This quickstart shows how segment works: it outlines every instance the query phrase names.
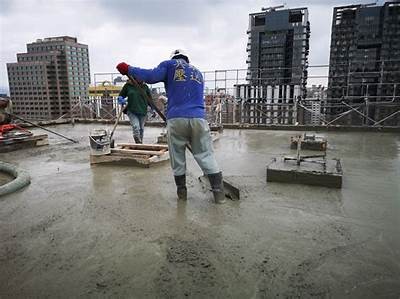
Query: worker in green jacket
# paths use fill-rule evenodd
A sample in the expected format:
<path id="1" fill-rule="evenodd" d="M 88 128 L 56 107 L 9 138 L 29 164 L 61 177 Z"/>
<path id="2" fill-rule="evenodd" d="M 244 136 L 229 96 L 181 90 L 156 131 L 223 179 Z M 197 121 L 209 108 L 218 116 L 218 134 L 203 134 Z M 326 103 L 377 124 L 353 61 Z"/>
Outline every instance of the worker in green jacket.
<path id="1" fill-rule="evenodd" d="M 150 91 L 147 85 L 142 81 L 137 80 L 139 87 L 135 86 L 129 79 L 123 87 L 118 97 L 118 104 L 125 106 L 124 111 L 129 118 L 133 131 L 133 136 L 135 143 L 143 143 L 144 126 L 147 114 L 147 102 L 140 89 L 141 87 L 147 95 L 151 97 Z"/>

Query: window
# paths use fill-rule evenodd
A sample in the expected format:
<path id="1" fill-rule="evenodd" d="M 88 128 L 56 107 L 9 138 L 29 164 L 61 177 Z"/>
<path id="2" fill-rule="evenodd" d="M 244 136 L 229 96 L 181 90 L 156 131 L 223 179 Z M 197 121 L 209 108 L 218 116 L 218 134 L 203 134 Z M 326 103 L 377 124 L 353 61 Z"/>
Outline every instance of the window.
<path id="1" fill-rule="evenodd" d="M 365 17 L 365 22 L 369 24 L 373 23 L 375 21 L 375 17 L 373 16 L 369 16 Z"/>
<path id="2" fill-rule="evenodd" d="M 256 16 L 254 20 L 254 26 L 261 26 L 265 25 L 265 17 L 263 16 Z"/>
<path id="3" fill-rule="evenodd" d="M 289 22 L 292 23 L 298 23 L 302 22 L 303 17 L 301 12 L 299 11 L 297 12 L 290 12 L 289 17 Z"/>

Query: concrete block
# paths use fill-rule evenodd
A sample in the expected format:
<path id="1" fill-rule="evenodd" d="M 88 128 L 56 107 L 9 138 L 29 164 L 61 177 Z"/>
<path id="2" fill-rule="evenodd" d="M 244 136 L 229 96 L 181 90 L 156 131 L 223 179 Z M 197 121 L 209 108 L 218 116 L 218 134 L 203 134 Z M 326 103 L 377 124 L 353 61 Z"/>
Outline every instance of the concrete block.
<path id="1" fill-rule="evenodd" d="M 323 139 L 317 139 L 313 140 L 309 139 L 303 140 L 301 142 L 301 150 L 309 150 L 322 151 L 326 151 L 327 147 L 327 140 L 322 138 Z M 290 148 L 293 149 L 297 149 L 297 139 L 293 138 L 292 137 Z"/>
<path id="2" fill-rule="evenodd" d="M 323 164 L 318 161 L 304 161 L 298 166 L 295 160 L 284 161 L 283 159 L 275 159 L 267 166 L 266 177 L 267 182 L 272 182 L 293 183 L 320 186 L 334 188 L 342 188 L 342 178 L 343 174 L 340 159 L 327 159 L 325 170 Z"/>

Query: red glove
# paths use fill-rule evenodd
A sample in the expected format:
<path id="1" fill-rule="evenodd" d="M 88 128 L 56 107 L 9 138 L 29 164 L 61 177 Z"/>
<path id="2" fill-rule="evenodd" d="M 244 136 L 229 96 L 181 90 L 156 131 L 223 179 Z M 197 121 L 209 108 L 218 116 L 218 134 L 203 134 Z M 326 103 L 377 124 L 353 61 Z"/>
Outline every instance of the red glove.
<path id="1" fill-rule="evenodd" d="M 128 73 L 128 71 L 129 65 L 124 62 L 120 62 L 122 63 L 119 63 L 116 67 L 119 72 L 123 75 L 127 75 Z"/>

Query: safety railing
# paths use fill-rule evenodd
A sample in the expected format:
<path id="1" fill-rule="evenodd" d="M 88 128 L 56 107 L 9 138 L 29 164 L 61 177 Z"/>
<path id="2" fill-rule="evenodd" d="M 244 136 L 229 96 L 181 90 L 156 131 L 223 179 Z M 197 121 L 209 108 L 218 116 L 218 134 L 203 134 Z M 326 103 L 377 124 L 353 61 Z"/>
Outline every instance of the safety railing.
<path id="1" fill-rule="evenodd" d="M 350 64 L 337 65 L 329 70 L 329 65 L 311 65 L 307 67 L 306 78 L 297 77 L 303 72 L 298 72 L 293 68 L 235 69 L 208 71 L 203 71 L 204 89 L 207 117 L 210 123 L 221 123 L 263 125 L 271 125 L 275 124 L 286 125 L 317 125 L 328 126 L 335 125 L 358 126 L 391 126 L 400 127 L 400 71 L 393 66 L 400 65 L 400 59 L 391 61 L 357 61 Z M 73 114 L 78 117 L 114 118 L 119 109 L 115 97 L 96 96 L 83 100 L 73 109 Z M 118 73 L 99 73 L 94 76 L 95 87 L 106 81 L 122 86 L 124 81 Z M 150 85 L 155 102 L 161 96 L 165 96 L 165 90 L 162 83 Z M 148 121 L 160 121 L 160 119 L 149 109 Z M 307 81 L 307 85 L 298 84 L 299 80 Z M 160 104 L 160 108 L 165 110 L 165 104 Z M 347 71 L 336 71 L 342 67 Z M 280 71 L 283 76 L 276 76 Z"/>

